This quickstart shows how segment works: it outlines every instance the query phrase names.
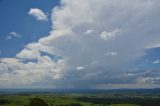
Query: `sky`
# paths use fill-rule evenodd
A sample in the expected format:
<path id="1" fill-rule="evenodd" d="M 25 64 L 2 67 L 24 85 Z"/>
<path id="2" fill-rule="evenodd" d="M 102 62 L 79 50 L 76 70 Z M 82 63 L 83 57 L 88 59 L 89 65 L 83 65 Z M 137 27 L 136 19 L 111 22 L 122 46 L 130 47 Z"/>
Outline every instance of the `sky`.
<path id="1" fill-rule="evenodd" d="M 160 88 L 160 25 L 160 0 L 122 0 L 124 1 L 116 0 L 43 0 L 39 1 L 31 0 L 0 0 L 0 77 L 0 88 L 72 88 L 77 89 L 81 88 L 94 89 L 106 89 L 129 88 Z"/>

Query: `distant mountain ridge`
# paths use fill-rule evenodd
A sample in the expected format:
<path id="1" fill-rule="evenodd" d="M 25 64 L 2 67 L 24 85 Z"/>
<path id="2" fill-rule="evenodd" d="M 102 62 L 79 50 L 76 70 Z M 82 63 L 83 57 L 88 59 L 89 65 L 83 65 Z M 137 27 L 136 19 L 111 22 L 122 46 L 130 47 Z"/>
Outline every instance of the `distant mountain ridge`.
<path id="1" fill-rule="evenodd" d="M 160 88 L 148 89 L 38 89 L 24 88 L 26 89 L 18 88 L 10 88 L 2 89 L 1 87 L 0 91 L 0 95 L 11 94 L 24 94 L 22 93 L 29 94 L 35 94 L 40 93 L 44 94 L 47 93 L 45 94 L 50 93 L 100 93 L 115 92 L 119 93 L 122 92 L 135 92 L 150 93 L 160 93 Z"/>

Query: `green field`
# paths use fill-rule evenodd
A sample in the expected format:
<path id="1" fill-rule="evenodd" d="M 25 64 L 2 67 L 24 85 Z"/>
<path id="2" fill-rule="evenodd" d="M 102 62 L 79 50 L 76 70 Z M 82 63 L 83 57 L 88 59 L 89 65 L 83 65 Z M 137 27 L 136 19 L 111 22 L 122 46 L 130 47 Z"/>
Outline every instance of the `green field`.
<path id="1" fill-rule="evenodd" d="M 160 106 L 160 98 L 159 94 L 155 94 L 131 93 L 107 93 L 93 94 L 85 93 L 87 94 L 81 93 L 63 93 L 57 94 L 51 93 L 53 94 L 23 94 L 5 95 L 1 95 L 0 98 L 0 106 Z"/>

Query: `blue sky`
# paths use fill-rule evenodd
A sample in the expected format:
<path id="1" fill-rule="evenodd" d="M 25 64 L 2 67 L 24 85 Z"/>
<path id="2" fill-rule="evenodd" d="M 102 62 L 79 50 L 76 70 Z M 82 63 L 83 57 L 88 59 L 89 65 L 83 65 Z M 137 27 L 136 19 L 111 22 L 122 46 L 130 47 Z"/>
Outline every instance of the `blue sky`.
<path id="1" fill-rule="evenodd" d="M 44 12 L 48 14 L 48 17 L 50 17 L 51 9 L 55 6 L 59 4 L 59 0 L 44 0 L 40 1 L 26 0 L 18 0 L 14 1 L 6 0 L 1 0 L 0 3 L 0 14 L 1 12 L 0 18 L 1 16 L 0 23 L 0 48 L 2 53 L 0 55 L 3 57 L 10 57 L 15 56 L 15 54 L 21 50 L 24 46 L 30 42 L 34 42 L 38 40 L 39 38 L 48 34 L 51 29 L 51 21 L 49 20 L 45 22 L 40 22 L 36 21 L 36 19 L 28 15 L 28 10 L 29 12 L 30 8 L 39 8 L 43 10 Z M 15 38 L 8 40 L 6 40 L 6 37 L 10 35 L 9 32 L 15 32 L 23 36 L 20 38 Z"/>
<path id="2" fill-rule="evenodd" d="M 160 12 L 160 1 L 156 0 L 137 0 L 133 1 L 125 0 L 121 1 L 117 0 L 112 1 L 110 0 L 103 0 L 99 1 L 95 0 L 45 0 L 41 1 L 27 0 L 0 0 L 0 77 L 0 88 L 69 88 L 85 88 L 104 89 L 127 88 L 155 88 L 160 87 L 160 29 L 159 31 L 160 25 L 160 14 L 156 14 Z"/>

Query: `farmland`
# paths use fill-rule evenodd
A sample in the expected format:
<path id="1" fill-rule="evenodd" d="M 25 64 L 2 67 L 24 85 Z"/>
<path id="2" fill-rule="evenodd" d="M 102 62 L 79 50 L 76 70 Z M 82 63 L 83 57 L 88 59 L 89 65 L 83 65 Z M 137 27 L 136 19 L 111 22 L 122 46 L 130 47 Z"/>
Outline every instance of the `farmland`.
<path id="1" fill-rule="evenodd" d="M 145 91 L 147 92 L 139 91 L 127 91 L 123 90 L 125 91 L 110 91 L 90 92 L 86 92 L 88 91 L 82 92 L 48 92 L 42 93 L 38 92 L 34 93 L 23 92 L 19 93 L 3 94 L 1 94 L 0 99 L 0 106 L 160 106 L 160 94 L 157 90 L 157 92 Z"/>

